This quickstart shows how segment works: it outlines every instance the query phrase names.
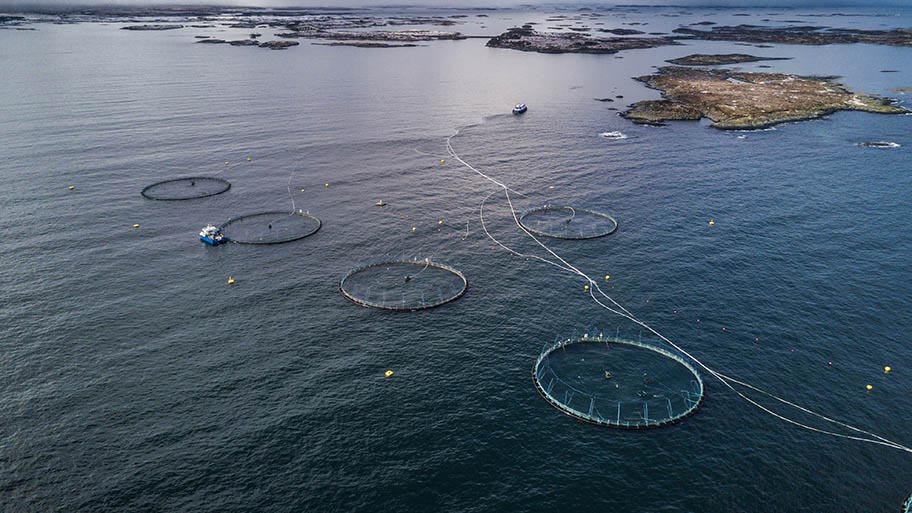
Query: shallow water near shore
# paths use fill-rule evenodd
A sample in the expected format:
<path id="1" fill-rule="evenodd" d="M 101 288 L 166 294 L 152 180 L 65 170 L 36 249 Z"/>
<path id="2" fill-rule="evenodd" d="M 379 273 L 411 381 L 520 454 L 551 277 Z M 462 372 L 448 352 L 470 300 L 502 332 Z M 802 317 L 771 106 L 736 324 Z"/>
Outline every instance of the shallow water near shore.
<path id="1" fill-rule="evenodd" d="M 544 343 L 596 329 L 637 339 L 641 330 L 593 304 L 579 278 L 507 253 L 484 236 L 478 207 L 496 188 L 446 155 L 445 138 L 463 128 L 451 142 L 461 158 L 526 195 L 513 197 L 518 211 L 554 202 L 607 212 L 619 221 L 617 233 L 588 241 L 548 240 L 550 247 L 593 276 L 611 275 L 605 290 L 632 311 L 711 366 L 834 417 L 908 445 L 912 356 L 911 117 L 848 112 L 765 131 L 723 132 L 689 121 L 661 128 L 634 126 L 609 109 L 660 96 L 632 79 L 685 54 L 743 52 L 794 59 L 740 65 L 801 74 L 838 75 L 853 90 L 905 98 L 888 90 L 912 85 L 912 49 L 863 45 L 746 47 L 708 41 L 609 55 L 545 55 L 484 48 L 484 39 L 436 42 L 412 49 L 365 49 L 302 45 L 285 51 L 192 44 L 195 31 L 131 32 L 100 24 L 45 25 L 32 32 L 0 30 L 0 141 L 0 372 L 0 508 L 4 511 L 444 511 L 893 512 L 912 490 L 912 454 L 798 430 L 758 411 L 706 376 L 706 399 L 695 415 L 674 426 L 643 432 L 618 431 L 576 422 L 549 406 L 535 391 L 530 370 Z M 430 258 L 460 269 L 470 282 L 464 296 L 439 308 L 409 313 L 362 309 L 339 294 L 339 279 L 358 264 L 392 258 Z M 310 238 L 281 245 L 206 247 L 195 236 L 201 227 L 247 213 L 289 209 L 294 205 L 322 219 L 322 228 Z M 822 11 L 706 10 L 670 18 L 663 9 L 643 9 L 600 19 L 612 27 L 636 20 L 660 31 L 704 19 L 734 24 L 776 12 L 815 24 L 869 28 L 912 26 L 912 11 L 896 9 L 861 17 L 798 17 Z M 231 191 L 188 203 L 146 201 L 138 191 L 159 179 L 212 175 L 232 181 Z M 485 221 L 492 234 L 520 251 L 539 252 L 516 228 L 502 193 L 485 201 Z M 550 16 L 548 12 L 503 12 L 458 30 L 478 35 Z M 868 140 L 900 143 L 890 150 L 857 146 Z M 530 107 L 522 117 L 508 112 L 520 100 Z M 610 141 L 600 135 L 616 130 L 628 138 Z"/>

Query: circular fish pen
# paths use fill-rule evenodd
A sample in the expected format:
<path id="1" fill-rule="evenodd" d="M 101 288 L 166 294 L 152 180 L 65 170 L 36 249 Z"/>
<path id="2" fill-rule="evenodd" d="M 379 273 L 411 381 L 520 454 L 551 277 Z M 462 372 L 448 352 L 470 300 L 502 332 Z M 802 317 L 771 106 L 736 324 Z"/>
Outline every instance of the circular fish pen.
<path id="1" fill-rule="evenodd" d="M 369 264 L 352 269 L 340 280 L 339 290 L 347 299 L 361 306 L 388 310 L 411 311 L 437 307 L 457 299 L 463 295 L 467 288 L 467 279 L 458 269 L 426 259 L 392 261 Z"/>
<path id="2" fill-rule="evenodd" d="M 219 227 L 223 235 L 231 242 L 242 244 L 257 244 L 264 245 L 285 243 L 305 238 L 317 232 L 322 224 L 319 218 L 299 210 L 290 212 L 286 211 L 274 211 L 254 213 L 231 218 Z"/>
<path id="3" fill-rule="evenodd" d="M 527 230 L 536 235 L 562 239 L 580 240 L 602 237 L 614 233 L 618 227 L 617 221 L 611 215 L 592 210 L 575 208 L 568 206 L 559 206 L 545 205 L 524 211 L 519 217 L 520 224 Z"/>
<path id="4" fill-rule="evenodd" d="M 186 177 L 166 180 L 154 183 L 142 189 L 141 195 L 147 199 L 161 201 L 174 201 L 200 199 L 224 193 L 232 187 L 229 181 L 220 178 L 210 177 Z"/>
<path id="5" fill-rule="evenodd" d="M 903 509 L 900 511 L 903 513 L 912 513 L 912 495 L 911 495 L 904 501 L 903 505 Z"/>
<path id="6" fill-rule="evenodd" d="M 682 357 L 660 348 L 645 343 L 609 337 L 584 335 L 583 337 L 557 341 L 545 347 L 534 364 L 532 375 L 536 389 L 547 402 L 567 415 L 586 422 L 615 428 L 640 429 L 657 427 L 676 422 L 694 413 L 700 404 L 704 394 L 704 384 L 697 370 Z"/>

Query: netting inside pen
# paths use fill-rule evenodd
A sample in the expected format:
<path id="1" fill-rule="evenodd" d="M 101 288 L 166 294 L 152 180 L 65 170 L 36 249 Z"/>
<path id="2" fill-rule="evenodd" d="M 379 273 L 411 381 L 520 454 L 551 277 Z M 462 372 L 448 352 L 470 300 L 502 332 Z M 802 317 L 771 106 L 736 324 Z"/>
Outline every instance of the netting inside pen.
<path id="1" fill-rule="evenodd" d="M 221 233 L 231 242 L 243 244 L 278 244 L 302 239 L 315 233 L 321 228 L 321 221 L 308 213 L 300 211 L 275 211 L 254 213 L 240 216 L 230 219 L 220 226 Z"/>
<path id="2" fill-rule="evenodd" d="M 526 210 L 520 215 L 519 220 L 523 227 L 534 234 L 544 236 L 563 239 L 588 239 L 606 236 L 616 231 L 618 227 L 617 221 L 610 215 L 592 210 L 575 208 L 568 206 L 558 206 L 546 205 Z"/>
<path id="3" fill-rule="evenodd" d="M 533 368 L 533 378 L 536 388 L 545 400 L 565 414 L 587 422 L 611 427 L 636 429 L 656 427 L 679 421 L 696 411 L 703 397 L 704 389 L 703 381 L 694 367 L 680 356 L 650 344 L 599 335 L 557 341 L 544 347 Z"/>
<path id="4" fill-rule="evenodd" d="M 227 180 L 213 177 L 184 177 L 157 182 L 146 187 L 141 192 L 142 196 L 150 200 L 171 201 L 198 199 L 217 195 L 228 191 L 232 185 Z"/>
<path id="5" fill-rule="evenodd" d="M 467 288 L 467 281 L 464 275 L 455 268 L 426 259 L 414 259 L 375 263 L 355 268 L 348 272 L 340 282 L 340 291 L 348 299 L 362 306 L 390 310 L 416 310 L 436 307 L 452 301 L 462 296 Z"/>

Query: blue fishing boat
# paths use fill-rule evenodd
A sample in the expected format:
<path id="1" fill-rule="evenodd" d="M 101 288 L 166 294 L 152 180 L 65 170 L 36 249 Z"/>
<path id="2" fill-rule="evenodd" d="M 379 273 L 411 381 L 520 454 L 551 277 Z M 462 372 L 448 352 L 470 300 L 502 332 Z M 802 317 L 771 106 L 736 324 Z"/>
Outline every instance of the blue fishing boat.
<path id="1" fill-rule="evenodd" d="M 202 242 L 214 246 L 227 242 L 228 239 L 220 232 L 219 228 L 213 225 L 209 224 L 201 230 L 199 235 Z"/>

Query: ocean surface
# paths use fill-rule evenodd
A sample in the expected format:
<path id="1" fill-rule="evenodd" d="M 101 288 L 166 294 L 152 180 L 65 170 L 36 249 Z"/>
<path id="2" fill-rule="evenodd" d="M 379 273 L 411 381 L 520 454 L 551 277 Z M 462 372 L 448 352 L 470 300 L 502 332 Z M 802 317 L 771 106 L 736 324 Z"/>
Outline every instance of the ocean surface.
<path id="1" fill-rule="evenodd" d="M 553 250 L 592 276 L 612 276 L 603 289 L 632 312 L 714 369 L 899 443 L 912 444 L 912 117 L 849 112 L 763 131 L 721 132 L 695 121 L 658 128 L 633 125 L 609 109 L 660 96 L 632 79 L 669 59 L 694 53 L 741 52 L 794 59 L 744 65 L 804 74 L 839 75 L 851 89 L 903 98 L 889 89 L 912 86 L 912 49 L 865 45 L 747 47 L 707 41 L 610 55 L 547 55 L 485 48 L 485 39 L 433 42 L 416 48 L 368 49 L 302 45 L 285 51 L 193 44 L 193 35 L 241 36 L 244 29 L 128 32 L 113 24 L 35 25 L 37 31 L 0 31 L 0 512 L 225 512 L 359 511 L 896 512 L 912 490 L 912 453 L 828 436 L 791 426 L 753 407 L 705 373 L 706 398 L 696 414 L 669 428 L 632 432 L 587 425 L 560 413 L 537 395 L 531 368 L 545 343 L 597 330 L 653 342 L 641 328 L 593 304 L 581 278 L 501 249 L 481 229 L 479 205 L 491 234 L 518 251 L 548 256 L 517 229 L 502 191 L 446 154 L 447 136 L 462 159 L 524 195 L 510 194 L 518 211 L 551 202 L 605 211 L 620 222 L 616 234 L 587 241 L 547 240 Z M 410 313 L 361 308 L 339 294 L 339 279 L 354 266 L 389 258 L 430 258 L 462 270 L 470 283 L 464 297 L 438 308 Z M 720 24 L 757 23 L 763 17 L 850 28 L 912 27 L 912 10 L 801 10 L 643 9 L 619 9 L 599 20 L 614 28 L 636 21 L 660 32 L 708 18 Z M 284 245 L 207 247 L 196 238 L 200 227 L 249 212 L 292 209 L 292 202 L 324 223 L 316 235 Z M 189 202 L 146 201 L 139 190 L 155 181 L 190 175 L 225 177 L 233 186 L 226 194 Z M 558 11 L 474 11 L 456 31 L 487 36 Z M 858 147 L 865 140 L 901 143 L 892 149 Z M 789 415 L 823 429 L 828 425 L 790 410 Z M 522 100 L 529 113 L 513 117 L 509 108 Z M 599 137 L 605 131 L 622 131 L 623 141 Z"/>

